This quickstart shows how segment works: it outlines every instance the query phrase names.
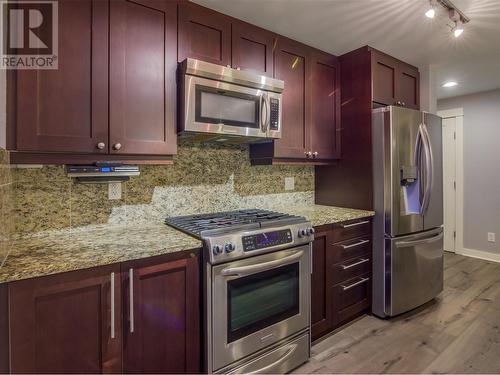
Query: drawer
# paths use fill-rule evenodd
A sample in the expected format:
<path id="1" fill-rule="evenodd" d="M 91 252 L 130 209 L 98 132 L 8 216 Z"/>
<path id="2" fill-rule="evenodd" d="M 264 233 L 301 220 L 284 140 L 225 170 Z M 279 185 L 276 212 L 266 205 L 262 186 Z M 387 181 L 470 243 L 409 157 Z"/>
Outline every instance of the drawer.
<path id="1" fill-rule="evenodd" d="M 335 327 L 352 319 L 371 305 L 371 292 L 372 286 L 371 273 L 368 273 L 344 282 L 342 282 L 334 286 L 332 295 L 333 301 L 333 321 Z"/>
<path id="2" fill-rule="evenodd" d="M 372 249 L 372 241 L 371 234 L 366 236 L 354 239 L 336 243 L 330 245 L 332 254 L 332 264 L 343 262 L 352 258 L 359 257 L 366 255 L 371 255 Z"/>
<path id="3" fill-rule="evenodd" d="M 333 285 L 340 283 L 345 281 L 371 272 L 372 266 L 371 258 L 371 254 L 361 256 L 352 258 L 336 264 L 332 266 L 332 275 Z"/>
<path id="4" fill-rule="evenodd" d="M 332 234 L 332 241 L 337 242 L 355 238 L 366 235 L 372 235 L 372 229 L 371 218 L 363 218 L 361 219 L 353 220 L 334 224 Z"/>

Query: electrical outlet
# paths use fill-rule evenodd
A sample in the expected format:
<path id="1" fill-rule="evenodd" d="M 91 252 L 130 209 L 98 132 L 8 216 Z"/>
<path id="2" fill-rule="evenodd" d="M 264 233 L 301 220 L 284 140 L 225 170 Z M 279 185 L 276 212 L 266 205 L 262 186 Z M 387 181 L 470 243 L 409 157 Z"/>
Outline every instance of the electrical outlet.
<path id="1" fill-rule="evenodd" d="M 489 232 L 488 233 L 488 242 L 495 242 L 495 233 Z"/>
<path id="2" fill-rule="evenodd" d="M 285 177 L 285 190 L 294 190 L 294 177 Z"/>
<path id="3" fill-rule="evenodd" d="M 121 199 L 122 193 L 122 184 L 119 182 L 113 182 L 108 184 L 108 196 L 109 200 L 116 200 Z"/>

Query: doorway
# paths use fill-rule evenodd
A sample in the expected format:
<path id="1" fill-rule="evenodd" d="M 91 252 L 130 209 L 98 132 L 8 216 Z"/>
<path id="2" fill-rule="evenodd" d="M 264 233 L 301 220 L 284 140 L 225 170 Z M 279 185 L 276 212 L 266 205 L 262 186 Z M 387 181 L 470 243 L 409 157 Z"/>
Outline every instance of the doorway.
<path id="1" fill-rule="evenodd" d="M 444 251 L 454 252 L 461 247 L 459 237 L 461 239 L 463 235 L 462 228 L 462 206 L 459 192 L 463 186 L 461 183 L 462 149 L 461 145 L 462 139 L 463 113 L 463 109 L 455 109 L 437 112 L 443 119 L 442 125 L 443 137 L 443 180 L 444 244 Z"/>

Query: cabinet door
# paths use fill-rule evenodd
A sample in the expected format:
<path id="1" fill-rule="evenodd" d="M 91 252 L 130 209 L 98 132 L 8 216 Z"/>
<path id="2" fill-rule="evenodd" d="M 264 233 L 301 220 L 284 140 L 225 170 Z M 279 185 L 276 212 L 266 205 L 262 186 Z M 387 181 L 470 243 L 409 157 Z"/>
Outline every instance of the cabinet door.
<path id="1" fill-rule="evenodd" d="M 124 308 L 128 321 L 125 325 L 124 354 L 124 372 L 155 373 L 200 373 L 200 333 L 199 329 L 200 313 L 198 263 L 197 258 L 189 258 L 162 263 L 143 265 L 139 262 L 132 262 L 122 267 L 125 288 L 124 299 Z"/>
<path id="2" fill-rule="evenodd" d="M 313 263 L 313 272 L 311 276 L 311 328 L 312 340 L 317 339 L 330 330 L 332 326 L 332 315 L 333 311 L 332 300 L 332 290 L 331 259 L 329 247 L 330 243 L 330 236 L 328 231 L 323 231 L 316 231 L 312 249 L 313 253 L 312 257 Z"/>
<path id="3" fill-rule="evenodd" d="M 251 71 L 273 77 L 273 48 L 275 39 L 275 35 L 268 31 L 243 22 L 234 21 L 232 25 L 232 67 Z"/>
<path id="4" fill-rule="evenodd" d="M 108 131 L 108 2 L 99 0 L 79 0 L 75 1 L 60 1 L 58 6 L 59 18 L 59 27 L 58 70 L 18 70 L 16 82 L 16 149 L 22 151 L 57 152 L 107 153 Z M 103 149 L 96 148 L 98 143 L 104 143 Z"/>
<path id="5" fill-rule="evenodd" d="M 100 373 L 121 372 L 121 340 L 120 267 L 115 265 L 16 282 L 9 284 L 11 340 L 11 371 L 15 373 Z"/>
<path id="6" fill-rule="evenodd" d="M 397 61 L 393 58 L 377 51 L 372 51 L 372 89 L 373 101 L 385 105 L 391 105 L 396 104 L 397 100 L 396 86 L 397 66 Z"/>
<path id="7" fill-rule="evenodd" d="M 414 109 L 420 109 L 419 96 L 420 96 L 419 89 L 419 73 L 418 69 L 407 64 L 399 63 L 397 71 L 397 99 L 401 102 L 403 106 Z"/>
<path id="8" fill-rule="evenodd" d="M 310 99 L 309 90 L 309 84 L 306 82 L 310 75 L 309 51 L 308 47 L 292 40 L 280 36 L 277 41 L 274 57 L 275 65 L 275 77 L 284 81 L 284 89 L 282 97 L 282 138 L 275 141 L 275 157 L 282 158 L 305 158 L 305 154 L 308 150 L 309 143 L 308 134 L 306 130 L 308 104 Z"/>
<path id="9" fill-rule="evenodd" d="M 314 159 L 332 159 L 340 157 L 340 74 L 339 65 L 336 57 L 319 51 L 313 51 L 311 61 L 312 72 L 311 89 L 312 94 L 311 105 L 311 114 L 312 120 L 309 125 L 310 141 L 310 150 L 312 151 Z"/>
<path id="10" fill-rule="evenodd" d="M 192 3 L 185 1 L 179 5 L 179 18 L 178 61 L 180 62 L 187 58 L 192 58 L 226 66 L 231 64 L 231 21 L 224 15 Z"/>
<path id="11" fill-rule="evenodd" d="M 176 81 L 176 3 L 169 1 L 140 0 L 136 1 L 122 0 L 113 0 L 110 7 L 110 153 L 162 155 L 174 154 L 176 150 L 175 109 Z"/>

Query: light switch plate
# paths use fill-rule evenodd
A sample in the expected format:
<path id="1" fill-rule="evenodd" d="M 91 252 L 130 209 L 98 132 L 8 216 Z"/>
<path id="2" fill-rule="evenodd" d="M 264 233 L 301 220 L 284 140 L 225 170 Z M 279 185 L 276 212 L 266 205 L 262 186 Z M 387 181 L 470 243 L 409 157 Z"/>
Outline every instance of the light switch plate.
<path id="1" fill-rule="evenodd" d="M 112 182 L 108 184 L 108 196 L 109 200 L 116 200 L 121 199 L 122 193 L 122 184 L 119 182 Z"/>
<path id="2" fill-rule="evenodd" d="M 294 177 L 285 177 L 285 190 L 294 190 Z"/>
<path id="3" fill-rule="evenodd" d="M 489 232 L 488 233 L 488 242 L 495 242 L 495 233 Z"/>

